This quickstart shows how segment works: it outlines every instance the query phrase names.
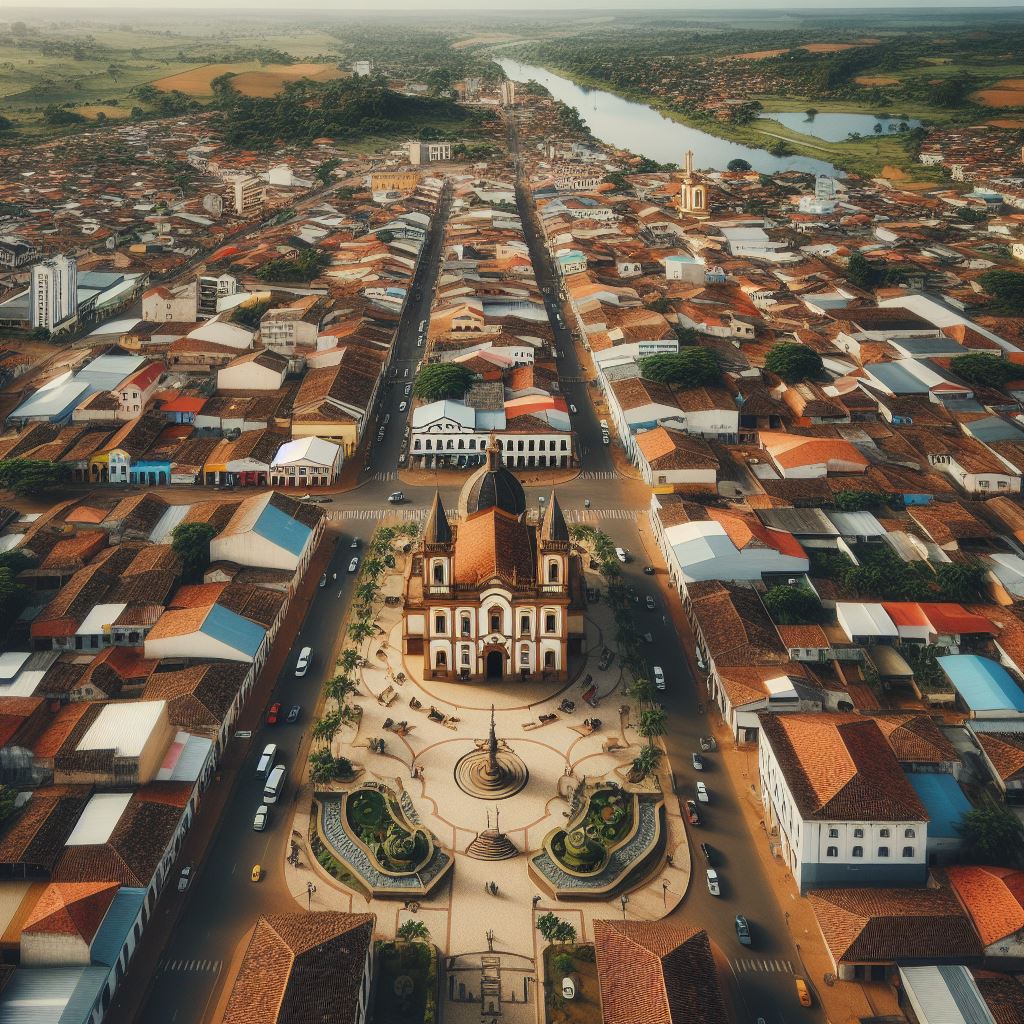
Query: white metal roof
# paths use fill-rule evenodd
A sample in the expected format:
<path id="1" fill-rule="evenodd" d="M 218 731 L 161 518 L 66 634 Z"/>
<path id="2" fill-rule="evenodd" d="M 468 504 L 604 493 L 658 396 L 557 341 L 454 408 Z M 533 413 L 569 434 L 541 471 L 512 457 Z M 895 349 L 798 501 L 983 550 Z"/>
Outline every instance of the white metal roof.
<path id="1" fill-rule="evenodd" d="M 109 628 L 127 607 L 127 603 L 110 603 L 95 605 L 77 630 L 75 635 L 98 635 L 109 632 Z"/>
<path id="2" fill-rule="evenodd" d="M 838 621 L 851 639 L 855 636 L 884 637 L 898 638 L 898 630 L 880 603 L 845 602 L 837 602 L 835 607 Z"/>
<path id="3" fill-rule="evenodd" d="M 184 731 L 179 731 L 167 752 L 156 778 L 161 781 L 180 781 L 195 782 L 200 776 L 209 756 L 213 743 L 210 739 L 190 734 Z"/>
<path id="4" fill-rule="evenodd" d="M 323 438 L 313 436 L 288 441 L 281 445 L 272 461 L 273 466 L 284 466 L 304 461 L 327 467 L 333 466 L 340 446 Z"/>
<path id="5" fill-rule="evenodd" d="M 132 793 L 98 793 L 91 797 L 76 825 L 66 842 L 66 846 L 95 845 L 106 843 L 124 812 L 132 797 Z"/>
<path id="6" fill-rule="evenodd" d="M 873 514 L 867 511 L 853 512 L 844 512 L 835 511 L 824 513 L 844 537 L 869 537 L 874 536 L 885 537 L 886 531 Z"/>
<path id="7" fill-rule="evenodd" d="M 995 1019 L 988 1008 L 968 968 L 962 965 L 941 965 L 937 966 L 899 967 L 905 993 L 920 1024 L 995 1024 Z"/>
<path id="8" fill-rule="evenodd" d="M 30 652 L 11 651 L 0 653 L 0 682 L 9 681 L 15 678 L 19 673 L 25 662 L 30 656 Z"/>
<path id="9" fill-rule="evenodd" d="M 77 751 L 114 749 L 119 755 L 129 757 L 140 754 L 152 731 L 166 711 L 166 700 L 153 701 L 121 702 L 105 705 L 79 743 Z"/>

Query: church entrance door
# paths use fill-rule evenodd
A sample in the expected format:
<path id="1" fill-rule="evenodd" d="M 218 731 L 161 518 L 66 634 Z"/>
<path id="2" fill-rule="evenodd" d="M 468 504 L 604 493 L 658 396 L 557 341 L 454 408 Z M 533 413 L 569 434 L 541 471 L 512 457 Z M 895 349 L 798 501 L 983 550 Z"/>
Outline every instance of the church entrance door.
<path id="1" fill-rule="evenodd" d="M 486 674 L 488 679 L 501 679 L 504 673 L 504 655 L 502 651 L 498 650 L 492 650 L 487 654 L 486 661 Z"/>

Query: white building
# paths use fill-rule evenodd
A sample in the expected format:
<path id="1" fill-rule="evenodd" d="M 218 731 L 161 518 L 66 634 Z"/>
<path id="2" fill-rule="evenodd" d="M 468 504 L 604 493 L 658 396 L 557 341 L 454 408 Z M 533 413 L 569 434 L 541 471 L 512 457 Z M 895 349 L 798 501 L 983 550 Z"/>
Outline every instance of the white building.
<path id="1" fill-rule="evenodd" d="M 927 878 L 928 815 L 875 720 L 856 714 L 765 714 L 759 715 L 759 777 L 767 831 L 777 855 L 786 862 L 801 893 L 814 888 L 858 886 L 922 886 Z"/>
<path id="2" fill-rule="evenodd" d="M 217 371 L 217 390 L 228 391 L 274 391 L 283 387 L 289 364 L 287 359 L 276 352 L 265 349 L 261 349 L 241 355 Z"/>
<path id="3" fill-rule="evenodd" d="M 452 156 L 452 142 L 422 142 L 414 140 L 407 143 L 409 162 L 415 166 L 427 163 L 450 161 Z"/>
<path id="4" fill-rule="evenodd" d="M 56 256 L 31 267 L 30 302 L 31 322 L 32 328 L 44 328 L 51 331 L 59 330 L 63 326 L 69 326 L 77 318 L 77 265 L 75 259 L 63 256 Z"/>
<path id="5" fill-rule="evenodd" d="M 194 322 L 197 308 L 197 283 L 193 281 L 174 287 L 159 285 L 149 289 L 142 295 L 142 319 L 150 323 L 172 321 L 186 323 Z"/>
<path id="6" fill-rule="evenodd" d="M 269 491 L 244 500 L 221 533 L 211 541 L 211 560 L 222 560 L 248 566 L 284 569 L 299 573 L 304 571 L 323 532 L 325 519 L 321 509 L 295 501 L 277 492 Z"/>
<path id="7" fill-rule="evenodd" d="M 270 468 L 272 486 L 312 487 L 327 486 L 337 480 L 340 473 L 343 459 L 343 446 L 322 438 L 311 436 L 290 441 L 282 445 L 274 458 Z"/>
<path id="8" fill-rule="evenodd" d="M 241 290 L 238 279 L 227 273 L 219 275 L 202 275 L 197 280 L 198 292 L 195 312 L 198 319 L 210 318 L 216 316 L 221 310 L 221 300 L 237 293 Z"/>
<path id="9" fill-rule="evenodd" d="M 706 264 L 705 259 L 685 254 L 675 254 L 664 257 L 662 261 L 665 268 L 666 279 L 672 281 L 679 281 L 695 285 L 701 285 L 705 284 Z"/>
<path id="10" fill-rule="evenodd" d="M 233 190 L 233 200 L 235 213 L 241 216 L 253 215 L 260 210 L 266 201 L 266 187 L 260 179 L 249 175 L 232 175 L 228 180 Z"/>

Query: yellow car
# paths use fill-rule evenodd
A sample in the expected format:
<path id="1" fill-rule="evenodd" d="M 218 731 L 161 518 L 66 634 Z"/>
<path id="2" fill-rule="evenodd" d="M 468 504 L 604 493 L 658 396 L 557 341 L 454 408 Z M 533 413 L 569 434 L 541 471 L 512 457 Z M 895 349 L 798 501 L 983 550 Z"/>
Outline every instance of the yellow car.
<path id="1" fill-rule="evenodd" d="M 252 867 L 251 878 L 252 882 L 260 882 L 262 875 L 261 865 L 257 864 Z"/>
<path id="2" fill-rule="evenodd" d="M 795 980 L 795 985 L 800 1005 L 804 1007 L 812 1007 L 812 999 L 810 991 L 804 979 L 798 977 Z"/>

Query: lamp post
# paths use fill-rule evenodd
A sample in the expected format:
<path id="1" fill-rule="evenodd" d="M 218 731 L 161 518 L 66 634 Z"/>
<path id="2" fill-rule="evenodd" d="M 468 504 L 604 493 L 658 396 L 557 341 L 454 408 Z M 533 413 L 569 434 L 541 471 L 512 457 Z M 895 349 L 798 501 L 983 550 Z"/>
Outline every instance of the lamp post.
<path id="1" fill-rule="evenodd" d="M 629 898 L 627 894 L 621 894 L 620 900 L 624 922 L 626 919 L 626 908 L 629 901 Z"/>
<path id="2" fill-rule="evenodd" d="M 316 885 L 311 881 L 307 883 L 308 910 L 309 908 L 311 911 L 311 905 L 312 895 L 316 893 L 317 889 Z"/>

